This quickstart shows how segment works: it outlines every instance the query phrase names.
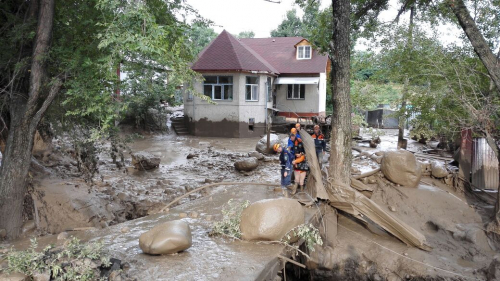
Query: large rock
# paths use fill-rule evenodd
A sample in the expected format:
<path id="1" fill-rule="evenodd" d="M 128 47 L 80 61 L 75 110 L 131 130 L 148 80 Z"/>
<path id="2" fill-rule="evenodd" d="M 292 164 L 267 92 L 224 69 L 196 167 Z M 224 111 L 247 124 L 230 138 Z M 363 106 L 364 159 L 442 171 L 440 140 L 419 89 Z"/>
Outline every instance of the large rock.
<path id="1" fill-rule="evenodd" d="M 268 150 L 267 145 L 267 135 L 260 139 L 256 145 L 256 151 L 267 154 L 274 153 L 273 147 L 275 143 L 280 143 L 280 140 L 278 135 L 274 134 L 270 134 L 270 146 Z"/>
<path id="2" fill-rule="evenodd" d="M 387 179 L 397 184 L 410 187 L 416 187 L 420 180 L 422 171 L 420 166 L 413 154 L 405 150 L 401 150 L 389 151 L 385 152 L 384 156 L 381 162 L 381 170 Z"/>
<path id="3" fill-rule="evenodd" d="M 148 170 L 153 169 L 158 167 L 160 163 L 160 158 L 148 152 L 140 151 L 141 152 L 136 152 L 131 154 L 132 158 L 132 164 L 136 169 L 141 170 Z"/>
<path id="4" fill-rule="evenodd" d="M 179 220 L 171 221 L 156 226 L 150 230 L 142 234 L 139 239 L 139 246 L 144 253 L 155 255 L 168 254 L 173 254 L 188 249 L 192 244 L 192 237 L 190 228 L 188 224 Z"/>
<path id="5" fill-rule="evenodd" d="M 443 178 L 447 176 L 448 174 L 448 172 L 445 166 L 441 163 L 437 161 L 432 161 L 431 166 L 431 173 L 433 177 L 438 178 Z"/>
<path id="6" fill-rule="evenodd" d="M 238 161 L 234 163 L 235 168 L 239 171 L 251 171 L 258 167 L 259 163 L 257 158 L 253 157 L 249 157 L 242 160 Z"/>
<path id="7" fill-rule="evenodd" d="M 296 200 L 285 198 L 281 198 L 277 199 L 270 199 L 258 201 L 252 204 L 242 212 L 240 227 L 243 240 L 250 240 L 279 241 L 292 229 L 297 226 L 303 224 L 305 220 L 304 211 L 300 204 Z"/>

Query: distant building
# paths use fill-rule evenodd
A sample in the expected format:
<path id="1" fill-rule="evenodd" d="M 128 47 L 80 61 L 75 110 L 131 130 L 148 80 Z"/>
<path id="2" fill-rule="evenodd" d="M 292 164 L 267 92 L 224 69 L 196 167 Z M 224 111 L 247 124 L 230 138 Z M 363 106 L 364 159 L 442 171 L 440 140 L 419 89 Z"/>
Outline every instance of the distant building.
<path id="1" fill-rule="evenodd" d="M 261 135 L 265 132 L 266 117 L 274 111 L 280 116 L 293 117 L 307 117 L 325 114 L 326 100 L 326 78 L 330 67 L 328 57 L 317 52 L 307 40 L 301 37 L 257 38 L 235 38 L 225 30 L 200 53 L 197 61 L 193 64 L 192 69 L 203 75 L 205 81 L 194 81 L 193 88 L 198 92 L 210 97 L 218 105 L 213 105 L 193 95 L 187 90 L 184 94 L 184 113 L 189 130 L 192 134 L 202 136 L 237 137 L 253 137 Z"/>

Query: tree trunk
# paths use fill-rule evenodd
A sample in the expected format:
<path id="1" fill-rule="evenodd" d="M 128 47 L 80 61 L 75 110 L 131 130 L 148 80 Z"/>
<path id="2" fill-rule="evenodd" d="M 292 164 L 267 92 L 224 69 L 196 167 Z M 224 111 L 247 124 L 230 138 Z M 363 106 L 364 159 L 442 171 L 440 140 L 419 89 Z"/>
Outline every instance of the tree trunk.
<path id="1" fill-rule="evenodd" d="M 481 32 L 477 26 L 474 20 L 471 16 L 467 8 L 462 0 L 449 0 L 448 3 L 457 18 L 460 25 L 473 46 L 474 50 L 486 68 L 493 82 L 496 86 L 498 92 L 500 92 L 500 64 L 498 64 L 496 57 L 488 45 Z"/>
<path id="2" fill-rule="evenodd" d="M 49 51 L 54 15 L 54 0 L 40 0 L 38 8 L 29 9 L 38 11 L 38 20 L 35 41 L 33 46 L 28 93 L 13 93 L 9 98 L 10 127 L 0 169 L 0 229 L 6 229 L 8 238 L 15 238 L 20 234 L 22 223 L 22 214 L 23 202 L 31 159 L 34 137 L 38 123 L 58 92 L 62 83 L 58 78 L 54 79 L 52 85 L 42 103 L 42 97 L 45 80 L 45 61 Z"/>
<path id="3" fill-rule="evenodd" d="M 396 148 L 407 149 L 407 143 L 404 138 L 404 128 L 406 121 L 406 107 L 408 96 L 409 78 L 405 77 L 403 93 L 402 100 L 401 108 L 399 116 L 398 133 L 398 144 Z M 408 35 L 408 40 L 405 51 L 405 56 L 407 60 L 411 60 L 411 54 L 413 47 L 413 32 L 414 24 L 415 6 L 412 5 L 410 9 L 410 17 Z"/>
<path id="4" fill-rule="evenodd" d="M 352 130 L 351 119 L 350 80 L 350 0 L 332 0 L 333 16 L 333 33 L 331 45 L 332 49 L 331 57 L 332 67 L 331 75 L 333 102 L 331 141 L 329 176 L 339 182 L 348 185 L 350 184 L 351 150 Z M 327 187 L 331 191 L 332 187 Z"/>

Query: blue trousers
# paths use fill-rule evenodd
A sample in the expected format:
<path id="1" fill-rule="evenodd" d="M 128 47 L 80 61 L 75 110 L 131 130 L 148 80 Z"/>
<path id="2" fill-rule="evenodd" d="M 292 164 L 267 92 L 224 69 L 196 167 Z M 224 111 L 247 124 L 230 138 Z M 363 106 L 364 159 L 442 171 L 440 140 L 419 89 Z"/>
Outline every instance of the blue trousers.
<path id="1" fill-rule="evenodd" d="M 284 187 L 285 187 L 291 184 L 291 177 L 293 172 L 290 170 L 287 171 L 285 168 L 282 168 L 281 171 L 281 186 Z M 287 172 L 287 176 L 285 177 L 284 178 L 284 173 Z"/>

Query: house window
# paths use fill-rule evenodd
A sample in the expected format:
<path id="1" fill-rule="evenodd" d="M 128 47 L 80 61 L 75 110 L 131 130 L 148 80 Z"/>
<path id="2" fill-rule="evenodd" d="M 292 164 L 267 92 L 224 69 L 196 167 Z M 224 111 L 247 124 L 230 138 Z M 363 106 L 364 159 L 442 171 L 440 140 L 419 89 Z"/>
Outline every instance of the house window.
<path id="1" fill-rule="evenodd" d="M 259 90 L 258 83 L 258 77 L 248 76 L 246 78 L 246 101 L 258 101 L 258 88 Z"/>
<path id="2" fill-rule="evenodd" d="M 272 79 L 271 77 L 267 77 L 267 101 L 270 102 L 272 101 Z"/>
<path id="3" fill-rule="evenodd" d="M 289 84 L 288 87 L 287 95 L 287 99 L 305 99 L 305 84 Z"/>
<path id="4" fill-rule="evenodd" d="M 204 82 L 204 95 L 208 96 L 213 100 L 233 100 L 233 76 L 204 76 L 205 81 Z"/>
<path id="5" fill-rule="evenodd" d="M 297 59 L 310 59 L 311 57 L 311 46 L 298 46 L 297 49 Z"/>

